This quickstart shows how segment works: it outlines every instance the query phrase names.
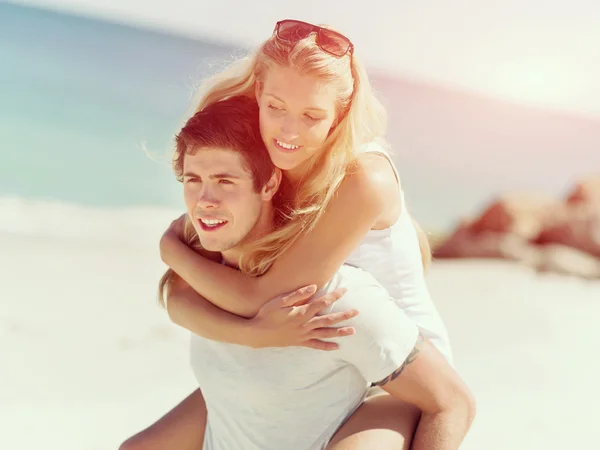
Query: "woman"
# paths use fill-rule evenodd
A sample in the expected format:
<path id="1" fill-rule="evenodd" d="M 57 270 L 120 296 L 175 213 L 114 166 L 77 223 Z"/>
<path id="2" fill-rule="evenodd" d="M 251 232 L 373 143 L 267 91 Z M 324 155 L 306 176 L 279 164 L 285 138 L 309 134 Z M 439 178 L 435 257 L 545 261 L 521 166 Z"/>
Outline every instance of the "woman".
<path id="1" fill-rule="evenodd" d="M 446 330 L 428 294 L 422 269 L 431 258 L 427 240 L 408 215 L 396 171 L 384 148 L 375 142 L 385 133 L 385 112 L 371 90 L 365 70 L 354 54 L 354 49 L 348 38 L 330 29 L 291 20 L 279 21 L 272 36 L 253 53 L 207 83 L 197 110 L 226 98 L 237 95 L 255 96 L 260 109 L 261 134 L 274 164 L 282 170 L 292 189 L 288 219 L 276 232 L 264 237 L 240 261 L 241 271 L 236 271 L 200 256 L 181 241 L 176 229 L 167 230 L 161 241 L 161 255 L 164 261 L 199 294 L 221 309 L 234 313 L 229 317 L 205 308 L 198 311 L 185 309 L 195 333 L 210 329 L 210 338 L 254 346 L 302 345 L 330 349 L 336 347 L 316 340 L 301 327 L 290 327 L 268 300 L 304 286 L 313 285 L 319 288 L 345 263 L 358 266 L 374 275 L 422 330 L 423 334 L 450 360 L 451 356 Z M 416 419 L 414 411 L 385 394 L 368 399 L 338 431 L 329 448 L 402 448 L 408 445 Z M 191 306 L 182 296 L 168 296 L 169 312 Z M 189 414 L 202 415 L 201 394 L 195 392 L 196 400 Z M 241 326 L 238 315 L 252 319 L 257 326 Z"/>
<path id="2" fill-rule="evenodd" d="M 372 91 L 364 68 L 355 55 L 353 45 L 345 36 L 331 30 L 292 20 L 279 21 L 272 36 L 252 54 L 206 82 L 196 110 L 233 95 L 256 96 L 260 109 L 261 132 L 272 160 L 295 190 L 289 220 L 274 236 L 265 236 L 242 261 L 242 274 L 196 256 L 177 239 L 177 233 L 166 232 L 161 244 L 162 258 L 199 293 L 217 306 L 247 317 L 254 317 L 267 300 L 305 285 L 322 285 L 344 262 L 361 267 L 376 277 L 423 330 L 424 334 L 450 361 L 451 353 L 445 328 L 429 297 L 422 270 L 430 262 L 430 251 L 426 235 L 411 219 L 406 209 L 397 172 L 386 151 L 381 145 L 386 123 L 385 111 Z"/>

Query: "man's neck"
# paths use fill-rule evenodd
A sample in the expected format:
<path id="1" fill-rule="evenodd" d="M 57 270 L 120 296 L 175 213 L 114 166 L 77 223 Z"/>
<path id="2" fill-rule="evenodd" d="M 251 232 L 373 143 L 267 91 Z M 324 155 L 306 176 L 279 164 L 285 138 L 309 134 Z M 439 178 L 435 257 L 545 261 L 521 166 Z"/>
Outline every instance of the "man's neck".
<path id="1" fill-rule="evenodd" d="M 243 254 L 246 247 L 258 239 L 271 232 L 273 228 L 273 211 L 270 207 L 268 210 L 264 210 L 258 221 L 253 228 L 236 246 L 222 252 L 222 259 L 224 264 L 233 268 L 239 269 L 239 260 L 241 255 Z"/>
<path id="2" fill-rule="evenodd" d="M 241 245 L 238 245 L 235 247 L 222 252 L 222 264 L 226 265 L 235 269 L 239 269 L 239 263 L 238 265 L 240 254 L 241 256 L 243 250 Z"/>

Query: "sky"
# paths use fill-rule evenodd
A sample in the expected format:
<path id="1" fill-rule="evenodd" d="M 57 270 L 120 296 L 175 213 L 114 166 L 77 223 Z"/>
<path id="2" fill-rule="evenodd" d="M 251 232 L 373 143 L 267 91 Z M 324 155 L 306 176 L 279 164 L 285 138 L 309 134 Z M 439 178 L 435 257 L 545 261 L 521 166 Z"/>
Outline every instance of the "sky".
<path id="1" fill-rule="evenodd" d="M 293 18 L 316 23 L 328 23 L 347 35 L 355 45 L 357 54 L 371 69 L 439 85 L 468 91 L 521 104 L 600 118 L 600 2 L 596 0 L 504 0 L 500 2 L 489 0 L 345 0 L 304 0 L 300 1 L 264 0 L 253 2 L 241 0 L 101 0 L 26 0 L 13 3 L 33 5 L 107 19 L 113 21 L 163 30 L 196 38 L 206 38 L 245 47 L 255 45 L 270 35 L 276 21 L 285 18 Z"/>

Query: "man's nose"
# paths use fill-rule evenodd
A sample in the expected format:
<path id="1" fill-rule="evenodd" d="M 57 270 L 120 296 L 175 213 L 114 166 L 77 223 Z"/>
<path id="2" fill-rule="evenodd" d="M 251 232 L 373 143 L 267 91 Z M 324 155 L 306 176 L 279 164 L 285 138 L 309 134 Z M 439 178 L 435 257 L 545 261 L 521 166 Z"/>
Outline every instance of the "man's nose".
<path id="1" fill-rule="evenodd" d="M 198 193 L 197 200 L 198 205 L 203 208 L 216 208 L 219 204 L 218 198 L 214 190 L 210 187 L 209 183 L 204 183 L 204 184 Z"/>

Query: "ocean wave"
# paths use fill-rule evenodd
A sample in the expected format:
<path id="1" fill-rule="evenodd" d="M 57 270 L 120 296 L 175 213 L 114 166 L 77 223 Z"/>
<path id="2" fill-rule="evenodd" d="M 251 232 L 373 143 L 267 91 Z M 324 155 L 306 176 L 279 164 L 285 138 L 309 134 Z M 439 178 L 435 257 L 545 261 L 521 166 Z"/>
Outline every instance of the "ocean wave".
<path id="1" fill-rule="evenodd" d="M 185 211 L 173 208 L 142 206 L 120 207 L 100 207 L 73 204 L 54 200 L 46 200 L 9 196 L 0 196 L 0 232 L 50 237 L 90 239 L 106 242 L 130 244 L 141 244 L 156 243 L 171 222 Z"/>

